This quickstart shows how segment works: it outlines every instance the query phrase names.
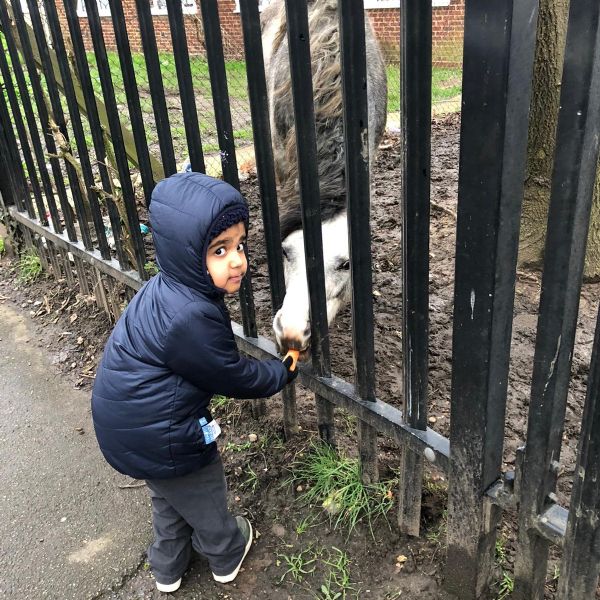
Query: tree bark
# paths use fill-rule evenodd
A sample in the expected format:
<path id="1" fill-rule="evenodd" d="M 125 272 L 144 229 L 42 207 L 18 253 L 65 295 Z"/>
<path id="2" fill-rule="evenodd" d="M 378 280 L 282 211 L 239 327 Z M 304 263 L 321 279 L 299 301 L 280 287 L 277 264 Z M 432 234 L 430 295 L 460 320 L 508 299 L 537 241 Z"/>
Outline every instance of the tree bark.
<path id="1" fill-rule="evenodd" d="M 519 266 L 540 267 L 543 259 L 554 155 L 566 34 L 569 0 L 540 0 L 538 26 L 538 37 L 535 60 L 528 143 L 527 172 L 521 222 L 519 257 Z M 599 163 L 597 174 L 585 266 L 585 278 L 590 279 L 600 279 L 600 190 Z"/>

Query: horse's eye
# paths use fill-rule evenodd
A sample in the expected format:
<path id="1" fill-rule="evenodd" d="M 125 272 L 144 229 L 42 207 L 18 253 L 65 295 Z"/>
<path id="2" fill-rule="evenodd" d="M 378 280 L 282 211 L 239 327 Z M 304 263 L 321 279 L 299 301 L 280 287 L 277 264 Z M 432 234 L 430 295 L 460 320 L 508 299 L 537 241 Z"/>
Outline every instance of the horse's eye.
<path id="1" fill-rule="evenodd" d="M 349 260 L 345 260 L 345 261 L 340 262 L 337 267 L 337 270 L 349 270 L 350 268 L 350 262 Z"/>
<path id="2" fill-rule="evenodd" d="M 282 247 L 282 253 L 285 260 L 289 260 L 288 255 L 284 247 Z"/>

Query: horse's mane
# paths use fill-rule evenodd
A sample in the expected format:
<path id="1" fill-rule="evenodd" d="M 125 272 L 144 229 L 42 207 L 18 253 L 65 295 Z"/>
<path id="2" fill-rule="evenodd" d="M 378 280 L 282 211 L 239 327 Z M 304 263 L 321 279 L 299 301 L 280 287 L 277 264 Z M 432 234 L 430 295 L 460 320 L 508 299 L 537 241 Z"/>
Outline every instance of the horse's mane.
<path id="1" fill-rule="evenodd" d="M 317 150 L 319 161 L 319 184 L 323 198 L 333 198 L 345 192 L 345 167 L 342 117 L 343 113 L 341 82 L 341 69 L 339 47 L 339 29 L 337 11 L 337 0 L 319 0 L 309 3 L 309 20 L 310 44 Z M 273 17 L 278 19 L 279 25 L 273 41 L 273 57 L 280 56 L 279 68 L 274 77 L 273 103 L 276 133 L 280 140 L 281 156 L 278 174 L 281 186 L 281 197 L 284 204 L 290 199 L 298 197 L 298 165 L 296 147 L 296 134 L 293 119 L 293 106 L 287 54 L 285 7 L 283 2 L 272 6 Z"/>
<path id="2" fill-rule="evenodd" d="M 302 210 L 299 202 L 297 203 L 290 203 L 286 205 L 286 210 L 280 215 L 280 221 L 281 241 L 285 240 L 289 235 L 295 231 L 302 229 Z M 343 195 L 330 198 L 321 198 L 320 208 L 321 214 L 321 223 L 332 219 L 346 209 L 346 197 Z"/>
<path id="3" fill-rule="evenodd" d="M 322 221 L 330 219 L 346 209 L 346 186 L 340 46 L 338 0 L 308 0 L 308 13 L 317 153 L 318 178 Z M 287 27 L 284 0 L 274 0 L 262 11 L 261 22 L 266 60 L 265 64 L 269 97 L 269 109 L 276 173 L 279 186 L 279 197 L 282 208 L 281 225 L 282 239 L 302 227 L 301 211 L 299 199 L 299 177 L 295 127 L 287 39 Z M 366 18 L 367 90 L 369 101 L 368 141 L 370 162 L 372 163 L 385 126 L 386 118 L 387 89 L 385 66 L 370 21 Z"/>

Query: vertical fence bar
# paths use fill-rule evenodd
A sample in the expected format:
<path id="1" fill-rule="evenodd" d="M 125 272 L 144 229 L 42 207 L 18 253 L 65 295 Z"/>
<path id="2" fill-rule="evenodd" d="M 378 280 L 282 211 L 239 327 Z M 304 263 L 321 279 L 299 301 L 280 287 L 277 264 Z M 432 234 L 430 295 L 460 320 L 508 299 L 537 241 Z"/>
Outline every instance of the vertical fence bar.
<path id="1" fill-rule="evenodd" d="M 535 527 L 540 513 L 552 501 L 547 497 L 555 491 L 564 425 L 564 421 L 589 221 L 597 162 L 600 131 L 600 6 L 597 2 L 581 3 L 575 2 L 570 5 L 550 203 L 536 345 L 534 359 L 527 437 L 523 464 L 519 518 L 519 544 L 515 566 L 515 598 L 534 600 L 543 598 L 547 562 L 548 542 L 536 534 Z"/>
<path id="2" fill-rule="evenodd" d="M 345 167 L 345 177 L 352 288 L 352 324 L 354 363 L 356 368 L 355 385 L 362 400 L 375 401 L 375 384 L 374 325 L 372 291 L 371 234 L 370 227 L 370 159 L 369 148 L 366 52 L 365 43 L 365 16 L 363 3 L 350 0 L 342 0 L 338 3 L 343 101 Z M 359 424 L 359 452 L 362 478 L 365 483 L 378 481 L 377 444 L 377 430 L 361 420 Z"/>
<path id="3" fill-rule="evenodd" d="M 255 156 L 261 203 L 266 251 L 269 275 L 272 313 L 273 317 L 282 304 L 285 294 L 285 287 L 278 206 L 268 106 L 268 101 L 258 5 L 254 0 L 240 0 L 240 7 L 246 62 L 247 78 L 253 133 Z M 286 386 L 282 392 L 284 429 L 287 438 L 297 431 L 297 418 L 294 386 Z"/>
<path id="4" fill-rule="evenodd" d="M 9 19 L 4 0 L 0 4 L 0 22 L 2 26 L 11 61 L 12 70 L 19 90 L 20 100 L 25 116 L 29 130 L 29 134 L 37 162 L 45 194 L 53 194 L 43 149 L 38 130 L 24 76 L 12 31 L 8 25 Z M 34 196 L 40 222 L 44 225 L 48 225 L 48 220 L 46 216 L 46 209 L 36 175 L 35 167 L 28 164 L 27 168 L 31 176 Z M 10 71 L 6 54 L 2 51 L 1 65 L 5 83 L 12 80 L 10 76 Z M 18 117 L 24 127 L 20 109 L 16 109 L 18 115 L 14 115 L 15 123 L 19 129 Z M 34 217 L 33 208 L 26 204 L 29 216 Z M 13 104 L 15 100 L 11 101 L 9 93 L 9 101 Z M 20 131 L 18 137 L 23 137 Z M 24 138 L 27 144 L 27 134 Z"/>
<path id="5" fill-rule="evenodd" d="M 0 223 L 8 224 L 7 216 L 9 207 L 15 204 L 19 210 L 23 210 L 23 202 L 15 192 L 13 182 L 13 167 L 10 160 L 8 147 L 9 143 L 5 134 L 6 130 L 6 125 L 5 112 L 7 112 L 7 108 L 3 94 L 0 94 L 0 194 Z"/>
<path id="6" fill-rule="evenodd" d="M 91 248 L 91 242 L 84 203 L 77 173 L 70 161 L 65 158 L 65 153 L 71 153 L 71 147 L 65 119 L 49 54 L 47 41 L 38 6 L 35 0 L 27 0 L 27 4 L 34 34 L 41 60 L 54 122 L 49 135 L 54 135 L 59 157 L 64 158 L 71 196 L 80 228 L 80 232 L 86 248 Z M 74 242 L 78 240 L 74 217 L 73 208 L 66 195 L 64 200 L 61 204 L 66 229 L 70 240 Z"/>
<path id="7" fill-rule="evenodd" d="M 223 46 L 218 7 L 216 0 L 204 0 L 201 4 L 206 49 L 214 111 L 218 138 L 223 179 L 239 190 L 239 181 L 231 115 L 225 65 L 223 51 Z M 245 336 L 257 337 L 257 330 L 250 272 L 248 271 L 243 281 L 239 296 Z"/>
<path id="8" fill-rule="evenodd" d="M 402 318 L 404 417 L 411 427 L 423 430 L 427 427 L 427 416 L 429 293 L 429 220 L 431 144 L 431 80 L 432 14 L 431 3 L 414 0 L 404 0 L 401 9 L 401 115 L 403 143 L 402 237 L 403 259 Z M 398 522 L 401 532 L 417 537 L 420 529 L 423 457 L 403 447 L 401 451 Z"/>
<path id="9" fill-rule="evenodd" d="M 111 15 L 123 80 L 128 106 L 131 124 L 145 199 L 146 206 L 149 206 L 151 195 L 155 182 L 146 137 L 143 117 L 141 108 L 137 83 L 133 66 L 122 2 L 118 0 L 109 0 Z"/>
<path id="10" fill-rule="evenodd" d="M 161 71 L 150 3 L 146 0 L 136 0 L 136 5 L 138 16 L 141 36 L 149 83 L 161 155 L 165 176 L 175 173 L 177 169 L 172 141 L 170 125 Z"/>
<path id="11" fill-rule="evenodd" d="M 239 190 L 239 182 L 228 91 L 221 30 L 218 9 L 217 0 L 203 0 L 201 6 L 207 57 L 218 137 L 223 175 L 224 180 Z M 257 331 L 250 273 L 249 269 L 243 281 L 239 295 L 245 336 L 257 337 Z"/>
<path id="12" fill-rule="evenodd" d="M 179 1 L 167 4 L 172 43 L 182 106 L 182 111 L 186 133 L 186 137 L 192 170 L 202 173 L 206 173 L 199 125 L 190 64 L 190 60 L 184 23 L 182 5 Z"/>
<path id="13" fill-rule="evenodd" d="M 49 28 L 52 34 L 53 44 L 59 66 L 64 91 L 66 98 L 72 127 L 78 150 L 78 156 L 84 181 L 77 179 L 77 183 L 84 183 L 92 219 L 96 232 L 104 229 L 98 196 L 95 190 L 95 183 L 79 109 L 76 97 L 64 41 L 54 1 L 44 0 L 44 4 Z M 81 206 L 80 225 L 84 245 L 88 250 L 93 248 L 87 220 L 87 211 Z"/>
<path id="14" fill-rule="evenodd" d="M 224 180 L 239 189 L 239 183 L 234 139 L 231 119 L 230 106 L 223 52 L 223 45 L 217 0 L 203 0 L 201 6 L 207 57 L 218 137 L 223 175 Z"/>
<path id="15" fill-rule="evenodd" d="M 296 135 L 299 187 L 302 209 L 302 218 L 310 304 L 311 326 L 311 345 L 314 369 L 321 376 L 330 376 L 330 353 L 325 293 L 324 269 L 323 265 L 320 196 L 317 163 L 317 152 L 311 64 L 310 43 L 306 0 L 285 0 L 287 19 L 287 31 Z"/>
<path id="16" fill-rule="evenodd" d="M 144 280 L 148 278 L 144 268 L 145 260 L 145 253 L 139 225 L 134 192 L 129 171 L 129 165 L 125 149 L 117 105 L 102 30 L 97 4 L 95 0 L 85 0 L 86 10 L 96 57 L 102 90 L 105 102 L 118 174 L 120 183 L 125 215 L 128 226 L 133 255 L 131 258 L 140 276 Z M 116 241 L 118 233 L 113 225 L 113 231 Z"/>
<path id="17" fill-rule="evenodd" d="M 38 112 L 38 116 L 46 144 L 47 151 L 51 154 L 56 154 L 57 150 L 53 135 L 50 129 L 50 122 L 44 94 L 34 60 L 31 42 L 29 37 L 20 2 L 16 2 L 12 5 L 14 19 L 20 40 L 21 47 Z M 58 158 L 49 158 L 54 180 L 55 187 L 61 206 L 68 205 L 63 173 Z M 46 191 L 46 200 L 52 221 L 52 228 L 58 233 L 63 233 L 63 228 L 55 200 L 54 193 Z M 42 223 L 48 225 L 48 219 L 44 213 Z M 39 166 L 41 174 L 45 168 L 45 157 L 43 166 Z M 6 29 L 10 29 L 10 24 L 5 24 Z"/>
<path id="18" fill-rule="evenodd" d="M 485 491 L 501 477 L 502 454 L 520 211 L 522 198 L 527 138 L 527 126 L 536 25 L 537 3 L 505 1 L 485 4 L 470 3 L 466 6 L 460 165 L 454 306 L 453 355 L 447 559 L 446 586 L 461 598 L 479 598 L 486 594 L 492 575 L 497 525 L 501 510 L 484 498 Z"/>
<path id="19" fill-rule="evenodd" d="M 20 94 L 20 99 L 26 118 L 29 134 L 35 155 L 44 192 L 47 197 L 53 197 L 54 193 L 46 165 L 46 159 L 39 135 L 37 119 L 34 114 L 22 67 L 10 24 L 10 21 L 4 0 L 0 0 L 0 20 L 11 60 L 12 68 Z M 38 212 L 38 218 L 43 225 L 48 226 L 48 221 L 46 215 L 46 209 L 42 198 L 37 196 L 34 189 L 34 195 Z M 27 207 L 30 216 L 35 216 Z M 29 168 L 33 176 L 36 171 Z M 1 62 L 6 63 L 6 56 Z"/>
<path id="20" fill-rule="evenodd" d="M 29 174 L 29 178 L 39 215 L 44 215 L 45 211 L 42 195 L 36 172 L 24 123 L 22 118 L 20 104 L 14 89 L 9 66 L 3 48 L 0 47 L 0 69 L 4 82 L 4 86 L 11 107 L 13 118 L 26 166 Z M 6 159 L 12 161 L 14 170 L 21 162 L 19 155 L 19 145 L 15 138 L 8 110 L 5 104 L 4 93 L 0 88 L 0 95 L 2 95 L 2 110 L 6 131 L 7 139 L 10 139 L 10 144 L 7 148 L 8 153 Z M 24 180 L 21 185 L 24 193 L 23 198 L 29 216 L 35 219 L 35 213 L 32 201 L 27 189 L 27 181 Z M 23 211 L 21 197 L 18 193 L 15 197 L 18 208 Z M 16 173 L 9 173 L 10 177 L 16 176 Z"/>
<path id="21" fill-rule="evenodd" d="M 17 144 L 11 122 L 9 113 L 4 94 L 0 88 L 0 141 L 2 144 L 0 147 L 0 159 L 3 166 L 0 182 L 2 193 L 7 194 L 4 198 L 5 205 L 10 205 L 14 203 L 20 211 L 23 211 L 25 206 L 28 206 L 28 214 L 34 219 L 33 209 L 29 195 L 27 192 L 27 184 L 20 164 L 18 164 L 10 149 L 16 150 Z"/>
<path id="22" fill-rule="evenodd" d="M 261 202 L 270 285 L 271 303 L 273 315 L 281 307 L 285 294 L 285 287 L 279 218 L 273 154 L 271 143 L 271 135 L 261 33 L 258 6 L 254 0 L 240 0 L 240 7 L 245 48 L 248 89 L 251 113 L 256 164 Z"/>
<path id="23" fill-rule="evenodd" d="M 100 121 L 84 45 L 82 38 L 79 20 L 76 13 L 76 2 L 72 0 L 63 0 L 77 71 L 78 81 L 83 96 L 96 156 L 96 160 L 104 194 L 109 198 L 112 193 L 112 185 L 106 162 L 106 149 L 103 135 L 104 131 Z M 121 268 L 128 268 L 128 262 L 124 254 L 121 241 L 119 216 L 114 202 L 108 199 L 106 204 L 114 234 L 116 252 Z M 104 227 L 99 227 L 96 231 L 101 257 L 106 260 L 110 259 L 111 255 Z"/>
<path id="24" fill-rule="evenodd" d="M 287 35 L 296 136 L 296 148 L 298 164 L 298 181 L 302 212 L 302 220 L 310 307 L 312 364 L 317 374 L 328 377 L 331 373 L 327 310 L 326 306 L 319 180 L 317 162 L 317 150 L 313 93 L 310 41 L 306 0 L 285 0 L 287 20 Z M 334 445 L 334 409 L 330 402 L 317 394 L 315 398 L 319 431 L 321 439 L 330 445 Z M 359 447 L 365 464 L 373 464 L 373 458 L 366 452 L 370 448 L 367 435 Z"/>
<path id="25" fill-rule="evenodd" d="M 558 598 L 562 600 L 577 600 L 595 597 L 600 569 L 600 554 L 598 550 L 598 532 L 597 523 L 600 512 L 600 488 L 598 484 L 600 477 L 600 312 L 599 312 L 587 386 L 587 392 L 581 427 L 578 456 L 569 511 L 569 517 L 560 571 Z"/>

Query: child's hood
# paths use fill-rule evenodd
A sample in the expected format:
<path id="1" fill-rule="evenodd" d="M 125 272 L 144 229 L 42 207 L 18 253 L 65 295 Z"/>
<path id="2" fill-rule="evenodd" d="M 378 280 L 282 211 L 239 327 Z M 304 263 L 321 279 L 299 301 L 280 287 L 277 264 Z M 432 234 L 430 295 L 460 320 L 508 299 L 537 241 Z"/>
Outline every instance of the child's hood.
<path id="1" fill-rule="evenodd" d="M 178 173 L 158 183 L 152 194 L 149 213 L 156 255 L 156 260 L 162 273 L 185 284 L 190 287 L 210 296 L 224 293 L 214 286 L 206 268 L 206 251 L 212 226 L 216 219 L 231 210 L 239 209 L 240 205 L 246 206 L 245 200 L 239 192 L 229 184 L 200 173 Z"/>

